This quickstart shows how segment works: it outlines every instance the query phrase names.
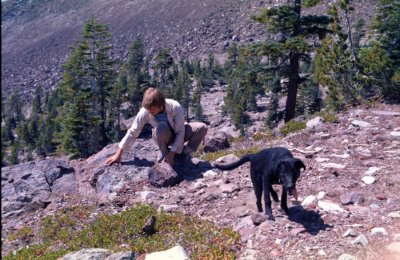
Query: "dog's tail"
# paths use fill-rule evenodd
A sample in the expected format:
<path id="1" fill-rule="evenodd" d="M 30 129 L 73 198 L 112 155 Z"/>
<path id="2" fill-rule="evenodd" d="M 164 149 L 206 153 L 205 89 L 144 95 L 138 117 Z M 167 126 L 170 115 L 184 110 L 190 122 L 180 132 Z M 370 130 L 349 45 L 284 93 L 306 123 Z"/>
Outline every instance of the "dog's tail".
<path id="1" fill-rule="evenodd" d="M 217 162 L 213 164 L 216 168 L 223 170 L 231 170 L 236 168 L 240 166 L 245 163 L 250 161 L 252 154 L 248 154 L 248 155 L 243 156 L 237 161 L 232 163 L 226 164 L 222 164 Z"/>

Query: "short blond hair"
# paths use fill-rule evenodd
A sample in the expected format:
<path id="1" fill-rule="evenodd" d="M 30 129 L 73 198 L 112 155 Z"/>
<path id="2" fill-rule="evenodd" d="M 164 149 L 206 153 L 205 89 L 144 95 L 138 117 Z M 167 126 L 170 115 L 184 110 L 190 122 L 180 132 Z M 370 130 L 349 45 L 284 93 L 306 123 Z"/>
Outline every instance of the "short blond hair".
<path id="1" fill-rule="evenodd" d="M 149 87 L 144 93 L 143 99 L 142 101 L 142 105 L 145 109 L 149 109 L 150 107 L 154 107 L 165 108 L 165 97 L 163 94 L 163 93 L 152 87 Z"/>

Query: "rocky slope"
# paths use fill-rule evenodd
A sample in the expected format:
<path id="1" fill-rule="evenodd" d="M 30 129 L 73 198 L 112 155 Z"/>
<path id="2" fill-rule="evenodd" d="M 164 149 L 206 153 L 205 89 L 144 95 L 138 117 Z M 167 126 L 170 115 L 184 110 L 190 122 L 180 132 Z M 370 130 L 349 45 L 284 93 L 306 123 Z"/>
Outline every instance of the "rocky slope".
<path id="1" fill-rule="evenodd" d="M 153 54 L 162 48 L 170 48 L 174 57 L 205 57 L 210 53 L 222 57 L 228 47 L 235 42 L 240 44 L 259 41 L 266 38 L 266 32 L 262 25 L 255 23 L 250 19 L 251 15 L 256 14 L 263 8 L 287 1 L 281 0 L 221 0 L 217 1 L 209 0 L 194 1 L 174 0 L 116 0 L 112 1 L 102 0 L 33 0 L 7 0 L 1 2 L 2 10 L 2 91 L 5 96 L 9 95 L 11 91 L 18 90 L 24 99 L 29 99 L 36 85 L 40 84 L 47 91 L 56 87 L 62 76 L 61 64 L 65 61 L 69 51 L 69 47 L 79 40 L 79 34 L 86 19 L 93 15 L 102 23 L 109 25 L 113 38 L 114 51 L 113 56 L 122 62 L 127 59 L 127 52 L 134 39 L 141 37 L 146 44 L 147 53 Z M 362 17 L 368 20 L 373 15 L 376 1 L 370 0 L 355 0 L 354 4 L 355 10 L 353 22 L 356 18 Z M 311 9 L 305 12 L 319 13 L 335 1 L 329 0 L 319 8 Z"/>
<path id="2" fill-rule="evenodd" d="M 188 164 L 177 164 L 177 171 L 184 179 L 177 187 L 157 188 L 149 184 L 147 172 L 154 163 L 157 150 L 152 140 L 140 139 L 123 155 L 123 164 L 106 167 L 103 161 L 116 150 L 116 144 L 105 147 L 102 151 L 85 160 L 68 160 L 64 158 L 53 158 L 2 168 L 1 178 L 2 186 L 2 255 L 23 245 L 8 240 L 9 234 L 25 226 L 31 226 L 39 231 L 42 218 L 61 208 L 73 205 L 95 205 L 93 217 L 100 212 L 116 213 L 139 202 L 151 203 L 155 208 L 162 206 L 167 210 L 177 210 L 215 222 L 222 226 L 231 226 L 241 234 L 242 248 L 237 253 L 237 259 L 337 259 L 345 252 L 361 259 L 396 259 L 400 253 L 387 249 L 399 250 L 400 234 L 400 196 L 399 192 L 400 174 L 400 106 L 377 104 L 369 107 L 350 108 L 346 113 L 336 115 L 337 121 L 331 123 L 315 120 L 308 122 L 309 128 L 282 138 L 243 141 L 231 144 L 231 150 L 237 150 L 252 147 L 266 148 L 276 146 L 288 147 L 295 156 L 303 160 L 307 168 L 298 181 L 297 187 L 300 197 L 298 202 L 291 198 L 288 203 L 292 214 L 290 218 L 280 213 L 278 204 L 273 204 L 273 211 L 276 221 L 272 224 L 256 213 L 255 200 L 247 164 L 228 172 L 212 169 L 210 163 L 194 157 Z M 209 114 L 210 132 L 207 138 L 211 138 L 220 131 L 236 135 L 228 121 L 220 117 L 220 105 L 223 94 L 222 89 L 214 89 L 209 95 L 209 103 L 216 111 Z M 235 155 L 228 155 L 224 160 L 235 160 Z M 260 117 L 255 116 L 254 126 Z"/>

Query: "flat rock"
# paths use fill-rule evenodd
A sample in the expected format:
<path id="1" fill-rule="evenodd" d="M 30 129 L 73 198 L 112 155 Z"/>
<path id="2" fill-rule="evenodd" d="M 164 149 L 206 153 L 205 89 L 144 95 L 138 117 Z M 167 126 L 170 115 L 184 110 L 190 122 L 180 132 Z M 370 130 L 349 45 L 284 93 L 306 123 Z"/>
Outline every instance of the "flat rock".
<path id="1" fill-rule="evenodd" d="M 393 218 L 400 218 L 400 211 L 393 211 L 395 212 L 390 212 L 388 215 L 388 217 Z"/>
<path id="2" fill-rule="evenodd" d="M 342 208 L 338 205 L 334 203 L 325 201 L 318 201 L 318 208 L 319 206 L 322 210 L 330 212 L 344 212 L 344 209 Z"/>
<path id="3" fill-rule="evenodd" d="M 341 164 L 333 163 L 321 163 L 321 166 L 325 168 L 341 169 L 343 169 L 347 166 Z"/>
<path id="4" fill-rule="evenodd" d="M 375 177 L 369 176 L 364 176 L 362 179 L 363 182 L 369 185 L 369 184 L 373 184 L 375 181 L 376 180 Z"/>
<path id="5" fill-rule="evenodd" d="M 358 120 L 354 120 L 350 123 L 352 123 L 352 125 L 357 126 L 363 128 L 371 127 L 372 125 L 369 123 L 364 121 Z"/>

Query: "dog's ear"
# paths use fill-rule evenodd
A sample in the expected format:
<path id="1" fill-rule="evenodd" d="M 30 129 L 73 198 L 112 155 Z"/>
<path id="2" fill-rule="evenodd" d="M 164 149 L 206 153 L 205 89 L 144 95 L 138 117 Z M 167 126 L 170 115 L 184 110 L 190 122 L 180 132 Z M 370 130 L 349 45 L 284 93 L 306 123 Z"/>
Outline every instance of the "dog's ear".
<path id="1" fill-rule="evenodd" d="M 303 160 L 297 159 L 299 158 L 294 158 L 294 167 L 298 169 L 299 171 L 302 167 L 304 171 L 305 169 L 306 171 L 306 167 L 302 161 Z"/>

